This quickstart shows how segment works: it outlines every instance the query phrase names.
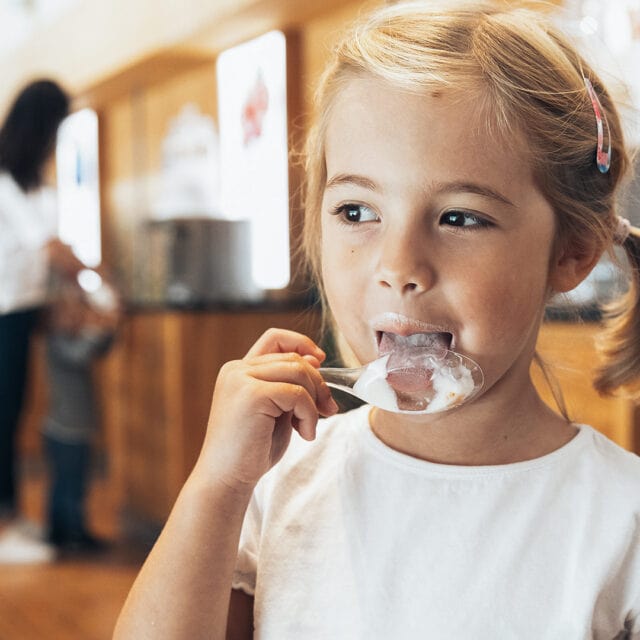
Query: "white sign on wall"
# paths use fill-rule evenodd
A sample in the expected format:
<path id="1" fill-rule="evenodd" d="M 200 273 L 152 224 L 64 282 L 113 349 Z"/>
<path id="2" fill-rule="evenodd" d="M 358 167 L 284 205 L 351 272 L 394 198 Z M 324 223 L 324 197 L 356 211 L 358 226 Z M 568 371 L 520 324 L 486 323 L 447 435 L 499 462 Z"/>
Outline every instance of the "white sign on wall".
<path id="1" fill-rule="evenodd" d="M 218 57 L 217 68 L 218 106 L 220 142 L 221 216 L 231 219 L 247 219 L 251 221 L 252 273 L 255 284 L 264 289 L 279 289 L 288 285 L 290 277 L 288 156 L 286 93 L 286 44 L 284 34 L 278 31 L 272 31 L 258 38 L 227 50 Z"/>
<path id="2" fill-rule="evenodd" d="M 98 266 L 101 260 L 100 200 L 98 154 L 98 116 L 92 109 L 83 109 L 67 117 L 59 127 L 56 152 L 56 163 L 59 213 L 58 230 L 61 240 L 70 245 L 79 259 L 89 266 Z"/>

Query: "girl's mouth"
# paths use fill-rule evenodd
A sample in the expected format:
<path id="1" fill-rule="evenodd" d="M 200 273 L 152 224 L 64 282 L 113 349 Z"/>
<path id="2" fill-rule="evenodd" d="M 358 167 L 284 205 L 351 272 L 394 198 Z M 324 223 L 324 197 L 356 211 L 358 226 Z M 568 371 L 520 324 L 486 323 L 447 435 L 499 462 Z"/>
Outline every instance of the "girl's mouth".
<path id="1" fill-rule="evenodd" d="M 427 350 L 437 358 L 443 358 L 451 345 L 452 334 L 447 332 L 421 332 L 403 335 L 385 331 L 377 331 L 378 351 L 381 356 L 390 354 L 387 364 L 388 370 L 387 381 L 395 391 L 398 398 L 399 406 L 405 407 L 406 393 L 409 397 L 417 392 L 428 394 L 432 389 L 432 382 L 433 370 L 425 365 L 423 350 Z M 414 357 L 420 354 L 416 362 Z"/>
<path id="2" fill-rule="evenodd" d="M 435 355 L 443 355 L 445 351 L 451 348 L 453 336 L 448 332 L 418 332 L 407 335 L 402 335 L 386 331 L 376 331 L 376 335 L 379 355 L 383 356 L 393 351 L 401 351 L 415 347 L 427 348 L 433 350 Z"/>

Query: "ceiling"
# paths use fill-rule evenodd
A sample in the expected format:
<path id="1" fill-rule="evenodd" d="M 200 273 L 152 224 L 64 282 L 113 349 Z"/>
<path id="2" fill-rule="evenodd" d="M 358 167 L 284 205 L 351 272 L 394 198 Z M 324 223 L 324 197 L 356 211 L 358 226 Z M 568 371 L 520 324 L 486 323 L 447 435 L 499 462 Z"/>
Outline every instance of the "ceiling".
<path id="1" fill-rule="evenodd" d="M 0 0 L 0 56 L 18 47 L 30 36 L 40 28 L 58 19 L 72 7 L 78 4 L 83 0 Z"/>

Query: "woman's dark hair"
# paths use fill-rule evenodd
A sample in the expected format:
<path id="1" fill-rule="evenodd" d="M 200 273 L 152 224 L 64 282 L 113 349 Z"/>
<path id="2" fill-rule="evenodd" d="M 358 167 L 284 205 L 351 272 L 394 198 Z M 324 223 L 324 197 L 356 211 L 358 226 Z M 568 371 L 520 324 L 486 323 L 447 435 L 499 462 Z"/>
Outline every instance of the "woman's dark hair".
<path id="1" fill-rule="evenodd" d="M 43 79 L 28 84 L 18 95 L 12 105 L 0 130 L 0 170 L 7 171 L 25 192 L 38 187 L 42 184 L 42 175 L 46 162 L 55 148 L 56 135 L 59 125 L 69 112 L 69 96 L 58 84 L 50 80 Z"/>

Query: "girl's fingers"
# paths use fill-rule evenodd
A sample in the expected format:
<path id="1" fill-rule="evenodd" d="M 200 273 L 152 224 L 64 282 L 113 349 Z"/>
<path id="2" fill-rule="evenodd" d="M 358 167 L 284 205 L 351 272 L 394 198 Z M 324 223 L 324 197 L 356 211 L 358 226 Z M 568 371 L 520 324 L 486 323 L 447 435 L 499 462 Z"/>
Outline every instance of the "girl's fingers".
<path id="1" fill-rule="evenodd" d="M 331 415 L 337 411 L 337 407 L 326 384 L 316 369 L 303 358 L 294 354 L 284 354 L 279 356 L 277 360 L 267 356 L 253 361 L 249 366 L 248 372 L 253 378 L 267 382 L 279 382 L 299 386 L 305 389 L 314 403 L 316 411 L 324 415 Z"/>
<path id="2" fill-rule="evenodd" d="M 316 433 L 316 427 L 318 419 L 318 413 L 315 402 L 304 387 L 297 384 L 283 383 L 270 383 L 268 402 L 263 410 L 264 414 L 275 420 L 281 419 L 286 413 L 290 415 L 291 424 L 305 440 L 314 440 Z"/>
<path id="3" fill-rule="evenodd" d="M 310 340 L 293 332 L 274 332 L 278 335 L 265 335 L 244 359 L 226 362 L 221 368 L 214 388 L 206 440 L 199 468 L 208 473 L 214 468 L 230 482 L 244 485 L 255 482 L 283 456 L 294 428 L 305 440 L 314 440 L 319 416 L 330 416 L 337 412 L 338 408 L 317 369 L 325 354 Z M 284 353 L 267 351 L 276 347 L 287 349 Z"/>
<path id="4" fill-rule="evenodd" d="M 271 353 L 296 353 L 302 356 L 313 356 L 321 363 L 327 355 L 309 337 L 294 331 L 279 329 L 269 329 L 258 339 L 248 352 L 245 358 L 250 358 Z"/>
<path id="5" fill-rule="evenodd" d="M 302 360 L 308 362 L 314 369 L 318 369 L 321 365 L 322 361 L 315 356 L 311 355 L 302 355 L 292 352 L 286 353 L 269 353 L 257 356 L 245 356 L 243 362 L 253 365 L 254 364 L 259 364 L 262 362 L 272 362 L 276 363 L 285 360 L 293 360 L 298 361 Z"/>

